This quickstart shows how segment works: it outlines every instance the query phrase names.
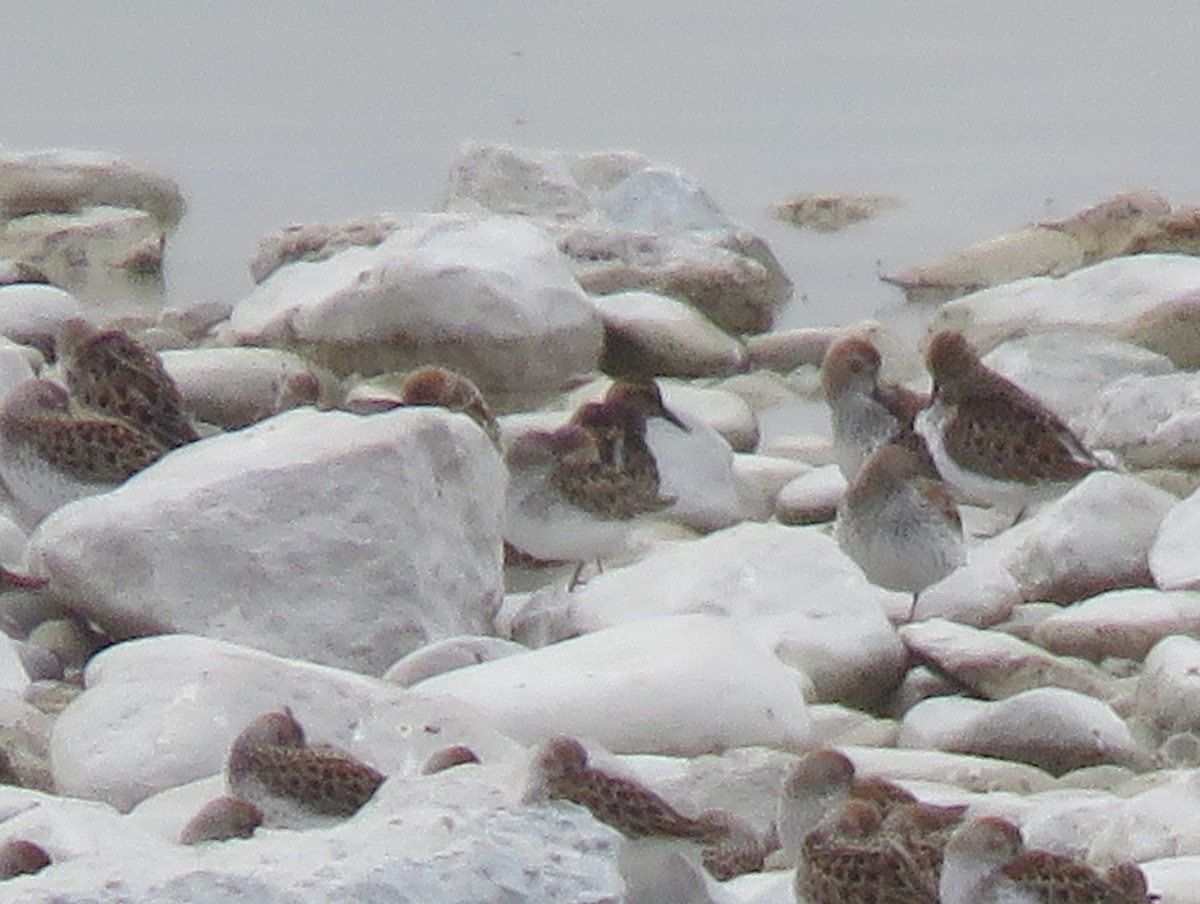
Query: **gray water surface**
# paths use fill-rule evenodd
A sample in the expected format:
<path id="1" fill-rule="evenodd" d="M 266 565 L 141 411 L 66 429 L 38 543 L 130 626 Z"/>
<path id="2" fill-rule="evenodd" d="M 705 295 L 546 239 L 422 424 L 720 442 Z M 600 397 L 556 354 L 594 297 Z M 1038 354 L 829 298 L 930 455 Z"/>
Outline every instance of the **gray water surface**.
<path id="1" fill-rule="evenodd" d="M 245 264 L 261 234 L 288 223 L 431 207 L 460 142 L 473 138 L 576 150 L 632 149 L 680 166 L 707 186 L 727 212 L 764 234 L 796 283 L 796 298 L 781 325 L 839 323 L 901 308 L 899 292 L 877 281 L 877 274 L 1048 216 L 1062 216 L 1124 187 L 1159 189 L 1175 203 L 1200 202 L 1197 16 L 1189 4 L 1023 0 L 988 4 L 963 0 L 831 0 L 739 3 L 633 2 L 398 2 L 388 3 L 242 2 L 65 4 L 7 0 L 2 17 L 0 143 L 17 150 L 61 146 L 103 149 L 156 166 L 180 180 L 191 208 L 167 255 L 172 303 L 242 295 L 250 286 Z M 776 200 L 809 191 L 890 193 L 906 198 L 906 207 L 840 235 L 815 235 L 773 222 L 764 211 Z"/>

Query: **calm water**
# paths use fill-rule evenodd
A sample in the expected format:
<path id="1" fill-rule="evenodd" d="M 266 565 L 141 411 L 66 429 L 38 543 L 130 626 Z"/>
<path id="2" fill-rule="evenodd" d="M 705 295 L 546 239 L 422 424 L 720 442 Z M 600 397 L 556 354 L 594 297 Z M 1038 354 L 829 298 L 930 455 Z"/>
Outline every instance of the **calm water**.
<path id="1" fill-rule="evenodd" d="M 1158 188 L 1176 203 L 1200 202 L 1200 118 L 1195 115 L 1200 66 L 1189 5 L 1029 0 L 992 4 L 956 0 L 691 3 L 460 2 L 325 3 L 265 2 L 59 4 L 6 0 L 1 68 L 0 142 L 13 148 L 64 146 L 104 149 L 155 165 L 177 177 L 190 199 L 190 212 L 170 249 L 168 277 L 173 302 L 239 296 L 250 287 L 245 265 L 260 235 L 284 223 L 426 208 L 435 202 L 456 147 L 468 137 L 579 150 L 630 148 L 679 165 L 702 181 L 730 213 L 765 234 L 795 280 L 797 296 L 784 325 L 842 322 L 900 308 L 898 292 L 877 282 L 876 274 L 1046 215 L 1063 215 L 1123 187 Z M 840 236 L 815 236 L 771 222 L 763 212 L 769 203 L 801 191 L 875 191 L 902 195 L 906 208 Z"/>

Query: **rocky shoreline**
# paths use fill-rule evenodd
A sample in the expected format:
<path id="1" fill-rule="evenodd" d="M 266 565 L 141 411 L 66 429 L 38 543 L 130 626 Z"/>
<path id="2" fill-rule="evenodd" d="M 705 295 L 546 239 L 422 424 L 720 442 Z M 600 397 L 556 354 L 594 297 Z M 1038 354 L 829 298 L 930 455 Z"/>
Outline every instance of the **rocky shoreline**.
<path id="1" fill-rule="evenodd" d="M 256 285 L 242 300 L 165 307 L 160 263 L 186 205 L 172 179 L 114 158 L 73 153 L 0 156 L 0 392 L 54 371 L 55 337 L 71 317 L 124 328 L 159 353 L 204 438 L 169 453 L 118 487 L 67 503 L 29 531 L 0 517 L 0 563 L 48 582 L 0 595 L 0 745 L 14 775 L 0 790 L 0 838 L 34 841 L 52 864 L 0 886 L 30 904 L 246 902 L 793 902 L 788 863 L 718 882 L 690 854 L 626 839 L 574 803 L 525 799 L 531 756 L 548 737 L 577 736 L 604 767 L 639 780 L 690 817 L 719 808 L 770 837 L 784 775 L 805 750 L 835 745 L 865 774 L 881 774 L 930 799 L 1017 821 L 1028 844 L 1106 864 L 1136 859 L 1164 904 L 1195 902 L 1200 848 L 1200 561 L 1196 556 L 1200 454 L 1200 265 L 1185 237 L 1195 215 L 1145 191 L 1116 196 L 1073 217 L 886 278 L 916 295 L 955 298 L 929 310 L 928 330 L 961 330 L 995 369 L 1046 402 L 1089 444 L 1117 462 L 1017 524 L 997 532 L 990 511 L 967 506 L 968 562 L 922 593 L 910 623 L 911 596 L 871 585 L 829 532 L 844 486 L 827 434 L 761 437 L 764 416 L 784 405 L 823 411 L 819 369 L 828 345 L 851 333 L 872 339 L 888 379 L 927 390 L 919 349 L 877 323 L 772 332 L 792 285 L 764 241 L 730 220 L 688 176 L 634 153 L 571 154 L 469 142 L 455 161 L 438 211 L 289 227 L 263 239 L 249 266 Z M 557 427 L 617 378 L 658 377 L 666 404 L 689 428 L 647 428 L 670 508 L 636 521 L 628 553 L 568 592 L 571 563 L 504 562 L 504 455 L 468 416 L 401 405 L 404 372 L 431 362 L 466 374 L 498 412 L 502 444 L 528 429 Z M 350 751 L 389 777 L 359 813 L 331 829 L 260 829 L 246 840 L 179 845 L 186 824 L 223 789 L 229 743 L 255 717 L 287 705 L 314 737 Z"/>

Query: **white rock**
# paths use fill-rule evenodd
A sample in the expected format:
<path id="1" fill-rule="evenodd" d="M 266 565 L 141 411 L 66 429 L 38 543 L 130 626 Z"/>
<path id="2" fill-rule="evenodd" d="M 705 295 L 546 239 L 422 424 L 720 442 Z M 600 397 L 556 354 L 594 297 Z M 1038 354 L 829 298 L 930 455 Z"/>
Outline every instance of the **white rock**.
<path id="1" fill-rule="evenodd" d="M 57 719 L 50 744 L 55 782 L 60 794 L 104 801 L 124 811 L 154 793 L 223 771 L 230 742 L 254 717 L 290 705 L 309 738 L 345 748 L 390 776 L 415 774 L 433 752 L 458 743 L 473 748 L 482 761 L 515 755 L 516 748 L 477 713 L 454 701 L 406 691 L 389 683 L 340 670 L 277 657 L 249 648 L 192 636 L 175 635 L 121 643 L 94 657 L 86 671 L 87 690 Z"/>
<path id="2" fill-rule="evenodd" d="M 836 464 L 829 464 L 795 478 L 780 489 L 775 501 L 775 515 L 783 524 L 813 524 L 831 521 L 835 516 L 847 486 L 844 475 Z"/>
<path id="3" fill-rule="evenodd" d="M 1165 467 L 1194 468 L 1200 465 L 1200 377 L 1193 373 L 1168 374 L 1125 377 L 1101 389 L 1087 414 L 1083 436 L 1094 447 L 1114 450 L 1130 467 L 1146 468 Z"/>
<path id="4" fill-rule="evenodd" d="M 1039 333 L 1006 341 L 984 356 L 985 364 L 1008 378 L 1046 404 L 1078 432 L 1085 433 L 1098 396 L 1103 397 L 1111 387 L 1131 375 L 1163 375 L 1175 370 L 1170 359 L 1133 344 L 1081 331 L 1066 330 L 1061 332 Z M 1115 449 L 1102 435 L 1089 433 L 1086 438 L 1094 448 Z"/>
<path id="5" fill-rule="evenodd" d="M 34 152 L 7 151 L 0 155 L 0 214 L 9 217 L 48 211 L 58 212 L 102 205 L 142 210 L 152 213 L 164 226 L 171 227 L 178 223 L 184 212 L 184 200 L 176 182 L 159 172 L 109 154 L 90 151 L 58 149 Z"/>
<path id="6" fill-rule="evenodd" d="M 1082 767 L 1105 763 L 1148 765 L 1148 758 L 1135 742 L 1128 727 L 1109 706 L 1092 697 L 1059 688 L 1037 688 L 994 702 L 939 697 L 920 702 L 905 714 L 900 735 L 900 746 L 938 749 L 995 757 L 1036 765 L 1056 775 Z"/>
<path id="7" fill-rule="evenodd" d="M 815 685 L 813 701 L 876 705 L 897 686 L 905 665 L 905 653 L 884 611 L 891 606 L 908 606 L 907 595 L 888 592 L 869 583 L 829 536 L 809 530 L 751 523 L 720 531 L 697 541 L 678 544 L 657 552 L 633 566 L 599 575 L 572 595 L 579 629 L 589 631 L 666 614 L 704 613 L 725 616 L 787 664 L 805 674 Z M 653 595 L 645 592 L 647 585 L 655 588 Z"/>
<path id="8" fill-rule="evenodd" d="M 1200 731 L 1200 641 L 1185 636 L 1169 636 L 1157 643 L 1146 657 L 1136 691 L 1136 716 L 1160 737 L 1182 732 Z"/>
<path id="9" fill-rule="evenodd" d="M 118 636 L 150 632 L 181 631 L 245 643 L 268 651 L 378 674 L 402 655 L 433 639 L 486 631 L 501 599 L 501 517 L 504 476 L 496 451 L 468 418 L 431 409 L 411 409 L 364 417 L 338 412 L 291 411 L 244 430 L 206 439 L 174 451 L 115 490 L 68 505 L 43 522 L 30 544 L 30 561 L 65 604 Z"/>
<path id="10" fill-rule="evenodd" d="M 461 636 L 438 641 L 422 647 L 405 656 L 386 671 L 382 676 L 383 680 L 407 687 L 432 676 L 460 668 L 527 652 L 527 648 L 518 643 L 498 637 L 484 636 Z"/>
<path id="11" fill-rule="evenodd" d="M 783 487 L 812 469 L 808 466 L 795 460 L 754 454 L 737 454 L 734 459 L 734 474 L 739 483 L 750 520 L 767 521 L 774 513 L 775 499 Z"/>
<path id="12" fill-rule="evenodd" d="M 15 641 L 0 632 L 0 693 L 6 693 L 21 696 L 30 684 L 29 676 L 23 664 Z"/>
<path id="13" fill-rule="evenodd" d="M 320 379 L 300 356 L 279 350 L 254 348 L 201 348 L 161 352 L 164 368 L 180 388 L 186 410 L 201 420 L 228 429 L 238 429 L 277 413 L 292 388 L 310 388 L 308 404 L 316 402 Z"/>
<path id="14" fill-rule="evenodd" d="M 520 741 L 532 744 L 552 735 L 564 734 L 593 739 L 614 752 L 661 753 L 686 756 L 721 751 L 734 746 L 762 745 L 798 750 L 807 743 L 809 726 L 799 677 L 728 620 L 705 615 L 645 619 L 600 631 L 531 652 L 449 672 L 415 685 L 420 692 L 452 695 L 476 707 Z"/>
<path id="15" fill-rule="evenodd" d="M 1077 271 L 1059 279 L 1040 277 L 1026 279 L 982 291 L 941 306 L 931 319 L 929 332 L 956 328 L 986 350 L 1013 336 L 1071 328 L 1124 339 L 1168 356 L 1180 367 L 1200 367 L 1200 344 L 1197 340 L 1200 312 L 1196 292 L 1200 287 L 1200 259 L 1186 255 L 1145 254 L 1112 259 Z"/>
<path id="16" fill-rule="evenodd" d="M 1158 533 L 1149 551 L 1148 558 L 1149 567 L 1155 584 L 1162 590 L 1200 589 L 1200 567 L 1195 554 L 1195 539 L 1200 528 L 1200 490 L 1196 490 L 1186 499 L 1174 506 L 1162 520 Z"/>
<path id="17" fill-rule="evenodd" d="M 92 307 L 104 302 L 92 316 L 109 318 L 134 315 L 157 315 L 162 303 L 161 272 L 165 235 L 163 224 L 150 213 L 135 209 L 100 206 L 69 213 L 37 213 L 9 220 L 0 235 L 0 256 L 19 258 L 35 267 L 55 284 L 69 290 Z M 158 280 L 146 279 L 157 275 Z"/>
<path id="18" fill-rule="evenodd" d="M 902 288 L 910 301 L 940 300 L 1030 277 L 1052 276 L 1060 277 L 1083 264 L 1083 252 L 1078 242 L 1059 231 L 1036 225 L 982 241 L 915 266 L 881 277 L 886 281 Z"/>
<path id="19" fill-rule="evenodd" d="M 754 411 L 744 400 L 734 393 L 725 390 L 708 388 L 672 381 L 662 381 L 660 384 L 665 405 L 689 424 L 689 418 L 703 421 L 719 432 L 734 450 L 745 451 L 753 449 L 758 443 L 759 430 Z"/>
<path id="20" fill-rule="evenodd" d="M 880 774 L 897 781 L 939 783 L 954 786 L 968 792 L 1009 792 L 1028 794 L 1047 790 L 1057 786 L 1055 780 L 1043 770 L 1026 764 L 938 750 L 897 748 L 847 747 L 842 750 L 855 764 L 856 770 L 864 774 Z"/>
<path id="21" fill-rule="evenodd" d="M 601 347 L 602 327 L 594 306 L 573 278 L 562 255 L 541 230 L 518 218 L 423 215 L 412 218 L 375 247 L 351 247 L 323 262 L 296 261 L 276 271 L 235 306 L 230 322 L 239 344 L 270 344 L 284 341 L 339 373 L 375 373 L 406 370 L 419 364 L 438 363 L 459 370 L 475 381 L 486 395 L 543 396 L 573 375 L 595 368 Z"/>
<path id="22" fill-rule="evenodd" d="M 769 328 L 776 312 L 791 295 L 791 282 L 763 240 L 734 225 L 698 184 L 672 167 L 650 165 L 645 158 L 627 153 L 581 155 L 469 141 L 454 162 L 443 205 L 446 210 L 486 211 L 529 216 L 554 233 L 584 287 L 597 296 L 629 290 L 649 290 L 687 301 L 723 329 L 733 333 L 756 332 Z"/>
<path id="23" fill-rule="evenodd" d="M 1009 529 L 970 550 L 967 564 L 921 596 L 917 614 L 927 617 L 934 615 L 985 625 L 1007 617 L 1008 611 L 991 621 L 977 616 L 979 612 L 997 612 L 997 600 L 1008 600 L 1013 604 L 1036 600 L 1068 603 L 1113 589 L 1148 585 L 1151 581 L 1147 555 L 1162 520 L 1176 503 L 1175 497 L 1136 478 L 1106 470 L 1090 475 L 1064 495 Z M 988 599 L 963 601 L 960 597 L 965 587 L 993 587 Z M 1010 580 L 1016 587 L 1017 598 L 1012 600 Z"/>
<path id="24" fill-rule="evenodd" d="M 967 563 L 921 593 L 914 608 L 913 619 L 940 617 L 953 621 L 980 627 L 995 625 L 1008 619 L 1016 607 L 1026 599 L 1023 589 L 1006 565 L 1007 549 L 1000 544 L 1001 537 L 969 547 Z M 970 507 L 962 506 L 963 514 Z"/>
<path id="25" fill-rule="evenodd" d="M 632 291 L 600 296 L 594 301 L 607 330 L 605 358 L 617 362 L 629 362 L 648 373 L 684 377 L 715 376 L 739 372 L 746 367 L 746 353 L 743 344 L 717 327 L 693 307 L 675 299 L 651 292 Z"/>
<path id="26" fill-rule="evenodd" d="M 698 530 L 715 530 L 741 521 L 746 513 L 733 470 L 733 448 L 715 427 L 695 414 L 688 406 L 689 394 L 675 395 L 671 386 L 664 389 L 664 401 L 689 429 L 687 433 L 659 418 L 651 419 L 647 426 L 647 442 L 657 462 L 660 476 L 660 493 L 678 499 L 666 512 L 668 516 Z"/>
<path id="27" fill-rule="evenodd" d="M 500 781 L 476 771 L 468 794 L 444 803 L 454 790 L 443 775 L 425 778 L 411 804 L 391 809 L 382 806 L 326 831 L 257 831 L 253 839 L 186 847 L 170 844 L 136 817 L 122 817 L 96 805 L 39 796 L 21 801 L 24 811 L 6 823 L 6 830 L 44 844 L 56 862 L 38 875 L 18 879 L 21 904 L 176 904 L 236 900 L 254 904 L 393 904 L 432 900 L 481 904 L 563 904 L 570 902 L 621 900 L 624 882 L 617 870 L 618 838 L 579 807 L 568 805 L 515 807 L 482 806 L 477 802 Z M 465 776 L 454 776 L 452 782 L 463 786 Z"/>
<path id="28" fill-rule="evenodd" d="M 1153 646 L 1165 637 L 1174 634 L 1200 636 L 1200 592 L 1184 591 L 1161 591 L 1154 589 L 1140 588 L 1108 592 L 1073 604 L 1041 621 L 1032 631 L 1033 641 L 1057 654 L 1075 656 L 1098 662 L 1109 657 L 1143 660 Z"/>
<path id="29" fill-rule="evenodd" d="M 53 349 L 56 337 L 67 319 L 84 316 L 80 302 L 72 294 L 54 286 L 42 284 L 17 284 L 0 287 L 0 333 L 15 342 L 36 347 L 46 353 Z"/>
<path id="30" fill-rule="evenodd" d="M 1129 797 L 1108 810 L 1106 825 L 1091 840 L 1087 853 L 1101 861 L 1121 859 L 1152 860 L 1161 858 L 1200 854 L 1200 783 L 1195 769 L 1175 772 L 1164 772 L 1153 776 L 1151 787 Z M 1192 873 L 1193 887 L 1196 874 Z"/>
<path id="31" fill-rule="evenodd" d="M 1110 690 L 1103 674 L 1081 661 L 1061 659 L 1034 645 L 1002 633 L 984 630 L 939 619 L 900 627 L 900 636 L 915 659 L 932 667 L 972 694 L 994 700 L 1009 697 L 1019 692 L 1045 686 L 1061 687 L 1098 697 L 1108 696 Z"/>
<path id="32" fill-rule="evenodd" d="M 822 327 L 815 328 L 783 330 L 747 337 L 746 344 L 750 369 L 755 370 L 766 369 L 787 373 L 803 366 L 820 367 L 829 346 L 841 335 L 841 331 L 835 328 Z"/>

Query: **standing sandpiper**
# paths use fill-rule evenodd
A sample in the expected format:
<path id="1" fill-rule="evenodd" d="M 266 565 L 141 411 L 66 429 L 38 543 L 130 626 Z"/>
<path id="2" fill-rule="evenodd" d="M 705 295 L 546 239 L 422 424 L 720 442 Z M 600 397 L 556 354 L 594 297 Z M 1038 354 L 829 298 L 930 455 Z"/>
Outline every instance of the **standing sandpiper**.
<path id="1" fill-rule="evenodd" d="M 835 535 L 840 548 L 857 563 L 870 582 L 882 587 L 912 594 L 914 609 L 919 592 L 945 577 L 966 560 L 961 521 L 957 507 L 945 485 L 930 474 L 917 455 L 902 446 L 886 444 L 871 455 L 857 479 L 849 486 L 838 512 Z"/>
<path id="2" fill-rule="evenodd" d="M 942 478 L 966 496 L 1014 513 L 1019 518 L 1028 506 L 1054 498 L 1088 474 L 1105 467 L 1052 411 L 1012 382 L 983 365 L 976 352 L 961 333 L 946 330 L 934 336 L 927 350 L 927 364 L 934 381 L 933 405 L 917 418 L 917 429 L 924 436 Z"/>
<path id="3" fill-rule="evenodd" d="M 306 743 L 303 730 L 288 708 L 281 711 L 267 713 L 256 719 L 239 734 L 230 749 L 226 770 L 226 777 L 231 795 L 252 804 L 261 812 L 263 825 L 271 827 L 298 828 L 329 824 L 352 816 L 370 799 L 385 779 L 383 774 L 345 752 L 327 745 Z"/>
<path id="4" fill-rule="evenodd" d="M 599 561 L 625 549 L 631 518 L 670 504 L 670 499 L 648 498 L 645 486 L 626 469 L 604 463 L 594 434 L 582 426 L 568 424 L 554 431 L 530 431 L 514 439 L 505 456 L 510 476 L 506 500 L 505 539 L 518 550 L 542 561 L 570 561 L 578 563 L 571 587 L 576 586 L 585 563 Z"/>
<path id="5" fill-rule="evenodd" d="M 82 319 L 74 318 L 64 324 L 57 346 L 60 368 L 73 400 L 82 408 L 121 420 L 149 436 L 167 450 L 200 439 L 183 408 L 182 398 L 174 381 L 167 373 L 159 356 L 121 330 L 97 331 Z"/>
<path id="6" fill-rule="evenodd" d="M 1134 863 L 1121 863 L 1102 873 L 1082 861 L 1045 851 L 1025 849 L 1019 830 L 1010 822 L 1000 817 L 986 817 L 966 823 L 952 836 L 946 848 L 939 890 L 942 904 L 1147 904 L 1156 897 L 1149 895 L 1144 872 Z"/>
<path id="7" fill-rule="evenodd" d="M 925 397 L 898 385 L 878 382 L 881 358 L 875 347 L 865 339 L 849 337 L 835 342 L 827 351 L 822 367 L 822 383 L 830 412 L 836 462 L 848 482 L 853 482 L 871 454 L 883 444 L 891 442 L 907 447 L 922 460 L 931 475 L 936 474 L 924 442 L 913 430 L 914 417 L 928 402 Z"/>
<path id="8" fill-rule="evenodd" d="M 110 489 L 159 458 L 166 450 L 160 443 L 121 420 L 86 412 L 72 414 L 66 390 L 50 380 L 28 380 L 11 389 L 0 402 L 0 476 L 9 492 L 18 522 L 30 529 L 45 516 L 67 502 Z"/>

